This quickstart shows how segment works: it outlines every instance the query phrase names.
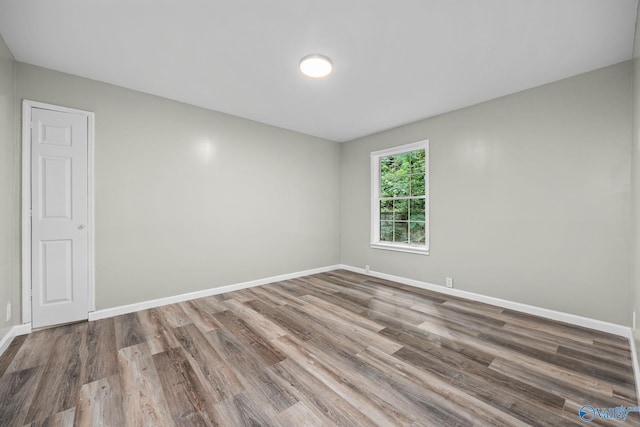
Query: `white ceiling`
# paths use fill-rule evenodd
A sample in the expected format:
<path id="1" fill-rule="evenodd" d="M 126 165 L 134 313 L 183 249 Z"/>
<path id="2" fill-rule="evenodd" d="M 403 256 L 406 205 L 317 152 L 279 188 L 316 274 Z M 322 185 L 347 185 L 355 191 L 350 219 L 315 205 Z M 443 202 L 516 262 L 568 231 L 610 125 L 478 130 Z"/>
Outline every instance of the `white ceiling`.
<path id="1" fill-rule="evenodd" d="M 638 0 L 267 0 L 0 0 L 0 32 L 17 60 L 110 83 L 336 141 L 345 141 L 619 62 L 631 59 Z M 334 62 L 334 73 L 323 81 L 302 77 L 297 68 L 299 58 L 312 53 L 327 54 Z"/>

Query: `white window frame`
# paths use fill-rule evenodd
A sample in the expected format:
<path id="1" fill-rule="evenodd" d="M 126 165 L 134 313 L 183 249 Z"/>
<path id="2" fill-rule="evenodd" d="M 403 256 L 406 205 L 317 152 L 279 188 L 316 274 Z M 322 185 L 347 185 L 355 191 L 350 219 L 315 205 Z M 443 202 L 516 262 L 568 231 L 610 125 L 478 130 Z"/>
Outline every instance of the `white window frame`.
<path id="1" fill-rule="evenodd" d="M 416 254 L 429 255 L 429 210 L 430 206 L 429 191 L 429 140 L 423 140 L 417 142 L 371 152 L 371 232 L 370 248 L 412 253 Z M 388 156 L 419 150 L 425 149 L 425 245 L 421 246 L 401 243 L 393 243 L 380 240 L 380 158 Z"/>

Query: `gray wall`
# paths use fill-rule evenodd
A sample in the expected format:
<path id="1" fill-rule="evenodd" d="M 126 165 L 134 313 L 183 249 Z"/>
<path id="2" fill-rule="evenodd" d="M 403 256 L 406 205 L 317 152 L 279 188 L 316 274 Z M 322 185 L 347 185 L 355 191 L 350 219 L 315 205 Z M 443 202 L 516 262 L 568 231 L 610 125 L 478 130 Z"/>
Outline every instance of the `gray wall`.
<path id="1" fill-rule="evenodd" d="M 20 270 L 19 260 L 20 200 L 20 154 L 18 137 L 15 130 L 14 111 L 15 61 L 1 36 L 0 39 L 0 338 L 5 335 L 8 330 L 13 324 L 18 323 L 20 313 L 18 301 Z M 13 308 L 13 319 L 6 323 L 6 316 L 7 302 L 12 302 Z"/>
<path id="2" fill-rule="evenodd" d="M 94 111 L 96 115 L 97 304 L 99 309 L 337 263 L 343 263 L 439 284 L 450 275 L 459 289 L 628 325 L 634 304 L 631 298 L 631 193 L 632 63 L 627 62 L 340 145 L 304 135 L 105 84 L 19 63 L 17 67 L 17 97 Z M 431 256 L 424 256 L 369 249 L 369 152 L 426 138 L 431 140 Z M 1 262 L 10 264 L 13 285 L 0 288 L 6 299 L 17 292 L 19 155 L 17 133 L 10 151 L 13 185 L 2 187 L 15 201 L 12 214 L 2 216 L 4 229 L 13 233 Z"/>
<path id="3" fill-rule="evenodd" d="M 447 276 L 453 277 L 456 288 L 481 294 L 627 325 L 631 321 L 630 248 L 630 168 L 632 112 L 632 63 L 626 62 L 343 144 L 341 159 L 341 257 L 343 263 L 361 268 L 368 264 L 373 270 L 443 285 Z M 370 249 L 370 151 L 422 140 L 430 139 L 431 255 L 427 256 Z"/>
<path id="4" fill-rule="evenodd" d="M 96 299 L 100 309 L 339 263 L 339 144 L 94 81 L 18 63 L 17 72 L 17 97 L 96 112 L 95 194 L 96 200 Z"/>

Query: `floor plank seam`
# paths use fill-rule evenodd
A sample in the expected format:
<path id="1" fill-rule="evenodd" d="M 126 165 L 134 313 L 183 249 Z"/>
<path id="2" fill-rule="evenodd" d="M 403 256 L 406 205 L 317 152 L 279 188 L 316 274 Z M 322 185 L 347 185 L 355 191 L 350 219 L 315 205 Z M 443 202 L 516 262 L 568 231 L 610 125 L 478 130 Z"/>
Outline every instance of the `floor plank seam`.
<path id="1" fill-rule="evenodd" d="M 115 425 L 344 425 L 583 425 L 578 413 L 585 404 L 600 408 L 638 405 L 630 345 L 621 337 L 452 296 L 444 295 L 343 270 L 336 270 L 107 318 L 38 331 L 15 339 L 0 358 L 0 425 L 44 424 L 90 426 L 103 424 Z M 640 426 L 640 415 L 632 412 L 624 425 Z M 596 425 L 617 425 L 611 420 L 598 420 Z"/>

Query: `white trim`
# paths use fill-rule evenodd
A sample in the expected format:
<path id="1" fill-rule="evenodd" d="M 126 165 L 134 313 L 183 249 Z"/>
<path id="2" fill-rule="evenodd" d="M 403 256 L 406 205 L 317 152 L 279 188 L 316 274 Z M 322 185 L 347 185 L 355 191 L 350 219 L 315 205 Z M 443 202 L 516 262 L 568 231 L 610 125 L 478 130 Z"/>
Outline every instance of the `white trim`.
<path id="1" fill-rule="evenodd" d="M 31 323 L 31 269 L 30 265 L 31 253 L 31 234 L 30 219 L 31 197 L 30 198 L 31 188 L 30 184 L 31 178 L 31 146 L 30 142 L 31 134 L 31 105 L 27 101 L 23 102 L 22 117 L 22 198 L 21 220 L 22 254 L 21 262 L 22 272 L 22 324 Z"/>
<path id="2" fill-rule="evenodd" d="M 248 288 L 310 275 L 333 271 L 342 268 L 338 265 L 324 267 L 286 274 L 229 285 L 167 297 L 105 309 L 95 311 L 89 314 L 89 321 L 97 320 L 161 306 L 224 293 Z"/>
<path id="3" fill-rule="evenodd" d="M 630 333 L 630 327 L 557 311 L 516 302 L 510 301 L 462 290 L 447 288 L 443 286 L 383 273 L 371 271 L 367 275 L 415 287 L 471 300 L 518 311 L 550 319 L 621 336 L 628 337 Z M 341 265 L 340 268 L 350 271 L 363 274 L 367 274 L 365 270 L 347 265 Z"/>
<path id="4" fill-rule="evenodd" d="M 371 223 L 370 248 L 395 251 L 424 255 L 429 255 L 430 232 L 429 231 L 430 224 L 429 217 L 430 204 L 429 193 L 429 165 L 430 161 L 429 148 L 429 139 L 421 141 L 371 152 L 370 155 L 371 166 L 370 170 L 371 174 Z M 425 184 L 425 198 L 426 202 L 425 209 L 425 246 L 419 246 L 381 241 L 380 236 L 380 158 L 385 156 L 409 152 L 418 150 L 425 150 L 425 172 L 424 176 Z"/>
<path id="5" fill-rule="evenodd" d="M 371 152 L 371 157 L 380 157 L 412 151 L 418 150 L 424 148 L 424 144 L 429 142 L 429 139 L 423 140 L 399 146 L 396 146 Z"/>
<path id="6" fill-rule="evenodd" d="M 0 338 L 0 357 L 4 353 L 11 343 L 16 336 L 23 335 L 31 333 L 31 323 L 23 324 L 13 326 L 9 330 L 5 335 Z"/>
<path id="7" fill-rule="evenodd" d="M 96 310 L 95 295 L 95 184 L 94 180 L 95 156 L 95 114 L 91 112 L 86 112 L 88 120 L 88 161 L 87 165 L 88 189 L 88 261 L 87 265 L 88 269 L 88 311 L 92 312 Z"/>
<path id="8" fill-rule="evenodd" d="M 85 115 L 88 120 L 88 205 L 88 289 L 88 303 L 87 312 L 95 311 L 95 247 L 94 238 L 95 234 L 94 183 L 94 156 L 95 134 L 95 114 L 92 112 L 38 102 L 24 99 L 22 113 L 22 210 L 21 214 L 22 246 L 22 324 L 30 324 L 32 319 L 31 306 L 31 217 L 30 213 L 31 207 L 31 126 L 32 108 L 38 108 L 61 112 Z"/>
<path id="9" fill-rule="evenodd" d="M 374 242 L 370 243 L 370 247 L 376 249 L 390 250 L 394 251 L 411 253 L 423 255 L 429 255 L 429 250 L 424 247 L 399 244 L 388 243 Z"/>
<path id="10" fill-rule="evenodd" d="M 635 341 L 634 332 L 630 327 L 628 336 L 630 343 L 632 362 L 636 388 L 636 392 L 639 406 L 640 406 L 640 370 L 636 348 Z"/>

